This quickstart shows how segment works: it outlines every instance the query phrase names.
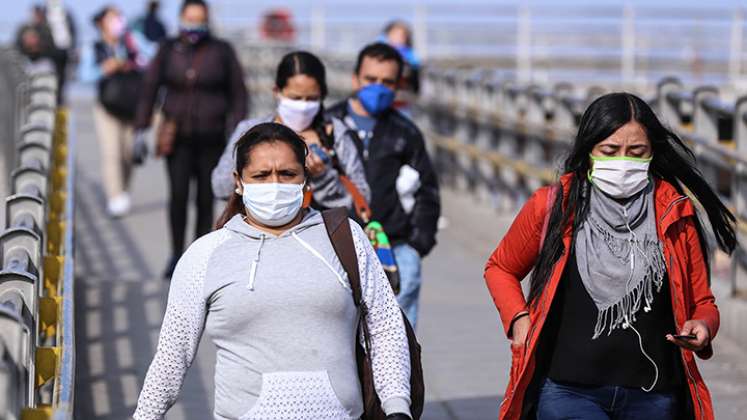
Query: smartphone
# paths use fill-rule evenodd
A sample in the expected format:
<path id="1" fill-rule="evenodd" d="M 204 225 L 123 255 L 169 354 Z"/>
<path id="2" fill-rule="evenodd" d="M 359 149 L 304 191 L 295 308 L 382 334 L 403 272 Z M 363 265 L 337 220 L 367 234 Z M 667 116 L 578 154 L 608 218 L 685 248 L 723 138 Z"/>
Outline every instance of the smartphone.
<path id="1" fill-rule="evenodd" d="M 320 159 L 321 159 L 324 164 L 329 165 L 331 161 L 331 159 L 327 153 L 317 144 L 313 143 L 308 146 L 314 154 L 315 153 Z"/>
<path id="2" fill-rule="evenodd" d="M 694 340 L 697 339 L 697 336 L 693 334 L 681 335 L 677 334 L 673 334 L 672 337 L 676 339 L 690 340 Z"/>

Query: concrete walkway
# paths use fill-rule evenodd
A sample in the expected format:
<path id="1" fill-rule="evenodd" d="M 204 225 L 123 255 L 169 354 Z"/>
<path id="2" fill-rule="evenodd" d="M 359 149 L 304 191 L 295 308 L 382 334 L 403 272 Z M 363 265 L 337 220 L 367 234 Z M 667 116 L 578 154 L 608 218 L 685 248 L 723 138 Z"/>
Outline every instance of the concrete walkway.
<path id="1" fill-rule="evenodd" d="M 98 154 L 91 113 L 92 92 L 76 89 L 71 94 L 79 145 L 78 211 L 76 220 L 77 248 L 77 298 L 76 306 L 77 362 L 76 419 L 97 420 L 126 418 L 133 412 L 143 379 L 155 349 L 168 291 L 168 282 L 161 280 L 160 274 L 169 255 L 166 210 L 166 175 L 162 161 L 152 161 L 137 170 L 133 183 L 134 208 L 131 215 L 121 220 L 111 220 L 105 215 Z M 418 333 L 423 347 L 428 401 L 424 420 L 472 420 L 495 419 L 508 374 L 510 352 L 482 278 L 483 264 L 511 221 L 512 216 L 501 216 L 473 202 L 470 196 L 444 191 L 444 212 L 450 224 L 439 235 L 439 245 L 425 263 L 422 309 Z M 719 336 L 714 359 L 700 364 L 714 395 L 718 419 L 736 419 L 747 410 L 747 357 L 730 341 Z M 167 419 L 204 420 L 212 417 L 214 348 L 206 337 L 184 384 L 180 400 L 167 415 Z"/>

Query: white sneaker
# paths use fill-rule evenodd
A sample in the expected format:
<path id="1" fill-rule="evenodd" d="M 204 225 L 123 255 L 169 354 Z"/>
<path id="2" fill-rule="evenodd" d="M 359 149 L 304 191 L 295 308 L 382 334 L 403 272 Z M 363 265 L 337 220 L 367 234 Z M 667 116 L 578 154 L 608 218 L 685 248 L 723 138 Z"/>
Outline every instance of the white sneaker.
<path id="1" fill-rule="evenodd" d="M 111 199 L 108 204 L 108 211 L 111 216 L 116 218 L 125 216 L 130 211 L 131 207 L 131 202 L 129 194 L 123 193 Z"/>

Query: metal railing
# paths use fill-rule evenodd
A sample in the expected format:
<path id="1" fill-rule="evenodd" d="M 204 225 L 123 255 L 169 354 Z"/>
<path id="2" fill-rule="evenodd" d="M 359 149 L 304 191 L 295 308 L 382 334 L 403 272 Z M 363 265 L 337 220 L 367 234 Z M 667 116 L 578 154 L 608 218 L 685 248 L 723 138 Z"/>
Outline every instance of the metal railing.
<path id="1" fill-rule="evenodd" d="M 496 81 L 489 78 L 432 71 L 425 74 L 423 94 L 417 104 L 416 118 L 433 145 L 434 159 L 444 182 L 475 193 L 500 209 L 516 210 L 537 187 L 555 180 L 560 167 L 560 159 L 566 156 L 577 131 L 581 114 L 592 100 L 604 93 L 604 89 L 595 88 L 579 90 L 562 83 L 549 89 L 536 86 L 518 86 L 510 80 Z M 699 87 L 689 93 L 677 79 L 667 78 L 659 82 L 655 96 L 646 99 L 660 115 L 664 122 L 688 143 L 696 157 L 698 167 L 708 181 L 738 216 L 738 239 L 744 245 L 747 223 L 747 97 L 731 102 L 723 99 L 715 87 Z M 730 278 L 732 295 L 747 291 L 744 273 L 747 262 L 742 244 L 731 262 Z"/>
<path id="2" fill-rule="evenodd" d="M 74 143 L 69 140 L 67 111 L 56 106 L 57 83 L 55 74 L 43 71 L 25 73 L 13 96 L 14 89 L 3 100 L 9 102 L 14 109 L 11 134 L 4 139 L 3 147 L 13 153 L 11 170 L 8 174 L 9 194 L 3 194 L 5 214 L 4 230 L 0 231 L 0 358 L 0 417 L 4 419 L 72 419 L 75 350 L 74 345 L 73 290 Z"/>
<path id="3" fill-rule="evenodd" d="M 603 5 L 577 1 L 503 2 L 432 2 L 383 0 L 372 4 L 338 1 L 296 3 L 288 8 L 293 12 L 298 44 L 316 51 L 339 52 L 352 56 L 364 45 L 379 37 L 385 24 L 393 18 L 403 18 L 412 25 L 414 46 L 424 59 L 464 67 L 469 62 L 513 72 L 517 80 L 544 83 L 566 79 L 578 84 L 592 81 L 632 86 L 642 83 L 654 84 L 666 74 L 677 74 L 688 80 L 744 84 L 745 9 L 740 5 L 718 7 L 709 2 L 679 5 L 675 8 L 641 2 L 607 2 Z M 259 41 L 257 11 L 276 6 L 276 2 L 260 1 L 225 0 L 214 2 L 214 15 L 224 31 L 238 32 L 243 40 Z"/>
<path id="4" fill-rule="evenodd" d="M 413 117 L 426 135 L 427 142 L 442 183 L 469 192 L 499 210 L 516 211 L 534 190 L 557 179 L 561 161 L 567 154 L 576 134 L 581 115 L 590 102 L 607 91 L 601 86 L 582 87 L 561 83 L 549 87 L 521 84 L 488 70 L 442 69 L 437 68 L 424 71 L 420 97 L 414 102 Z M 747 293 L 747 255 L 744 251 L 747 239 L 747 96 L 731 102 L 723 99 L 715 87 L 702 87 L 689 91 L 675 78 L 665 78 L 658 85 L 655 93 L 644 98 L 670 127 L 690 145 L 697 158 L 698 168 L 738 216 L 740 246 L 732 263 L 730 273 L 732 294 Z M 271 94 L 275 68 L 282 54 L 293 48 L 281 45 L 271 47 L 248 44 L 238 48 L 245 64 L 248 68 L 249 82 L 256 113 L 271 112 L 275 105 Z M 350 57 L 341 58 L 333 54 L 324 54 L 331 101 L 349 95 L 353 63 Z"/>
<path id="5" fill-rule="evenodd" d="M 16 152 L 13 140 L 17 137 L 18 125 L 21 119 L 20 112 L 20 104 L 26 79 L 19 57 L 11 49 L 3 48 L 0 52 L 0 87 L 5 94 L 0 102 L 0 135 L 2 139 L 0 143 L 0 196 L 5 198 L 10 192 L 10 182 L 9 175 L 15 162 Z M 0 205 L 0 220 L 4 220 L 4 208 Z"/>

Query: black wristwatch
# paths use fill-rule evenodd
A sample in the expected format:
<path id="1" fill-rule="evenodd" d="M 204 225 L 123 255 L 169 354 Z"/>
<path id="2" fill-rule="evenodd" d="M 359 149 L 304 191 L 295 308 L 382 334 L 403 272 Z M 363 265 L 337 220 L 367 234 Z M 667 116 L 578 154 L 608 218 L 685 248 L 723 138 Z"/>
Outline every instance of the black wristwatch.
<path id="1" fill-rule="evenodd" d="M 386 418 L 388 420 L 411 420 L 411 417 L 403 413 L 391 413 L 393 414 L 389 414 Z"/>

